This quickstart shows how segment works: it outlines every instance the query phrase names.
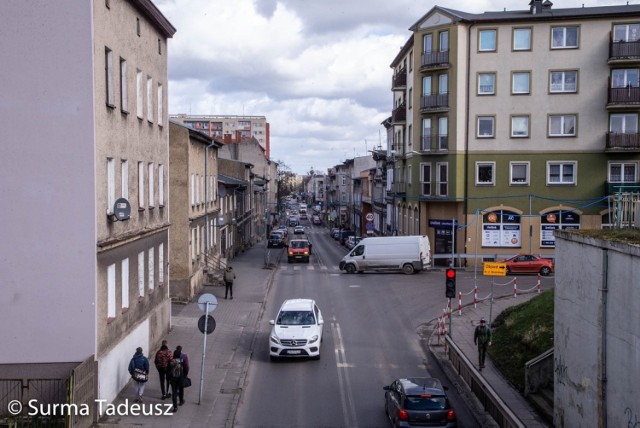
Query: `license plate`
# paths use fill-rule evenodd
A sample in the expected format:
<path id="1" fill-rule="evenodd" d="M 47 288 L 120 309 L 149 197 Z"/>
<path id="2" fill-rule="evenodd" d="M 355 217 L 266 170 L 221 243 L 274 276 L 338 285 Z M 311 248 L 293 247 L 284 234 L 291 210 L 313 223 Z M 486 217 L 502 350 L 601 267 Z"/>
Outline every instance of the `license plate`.
<path id="1" fill-rule="evenodd" d="M 301 353 L 301 350 L 289 350 L 288 349 L 287 354 L 292 355 L 296 355 Z"/>

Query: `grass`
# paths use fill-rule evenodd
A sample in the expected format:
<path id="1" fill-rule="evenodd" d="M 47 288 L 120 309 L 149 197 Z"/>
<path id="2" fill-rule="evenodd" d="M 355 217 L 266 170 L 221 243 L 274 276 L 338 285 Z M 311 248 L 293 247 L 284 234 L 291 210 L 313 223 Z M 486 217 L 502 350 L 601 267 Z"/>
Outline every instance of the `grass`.
<path id="1" fill-rule="evenodd" d="M 571 232 L 583 236 L 605 240 L 617 241 L 629 244 L 640 245 L 640 229 L 630 228 L 616 228 L 612 229 L 582 229 Z"/>
<path id="2" fill-rule="evenodd" d="M 503 311 L 494 321 L 493 325 L 494 329 L 492 344 L 488 352 L 493 362 L 508 380 L 520 391 L 524 392 L 525 372 L 525 362 L 543 353 L 553 346 L 554 334 L 554 290 L 547 290 L 529 301 Z"/>

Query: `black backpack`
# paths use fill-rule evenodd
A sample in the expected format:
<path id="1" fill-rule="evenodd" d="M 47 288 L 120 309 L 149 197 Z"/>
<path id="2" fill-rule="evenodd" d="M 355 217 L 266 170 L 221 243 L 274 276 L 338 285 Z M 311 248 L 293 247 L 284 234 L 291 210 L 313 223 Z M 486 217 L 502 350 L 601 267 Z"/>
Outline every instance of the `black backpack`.
<path id="1" fill-rule="evenodd" d="M 177 379 L 182 377 L 183 375 L 183 370 L 182 359 L 178 358 L 175 358 L 170 364 L 170 374 L 172 378 Z"/>

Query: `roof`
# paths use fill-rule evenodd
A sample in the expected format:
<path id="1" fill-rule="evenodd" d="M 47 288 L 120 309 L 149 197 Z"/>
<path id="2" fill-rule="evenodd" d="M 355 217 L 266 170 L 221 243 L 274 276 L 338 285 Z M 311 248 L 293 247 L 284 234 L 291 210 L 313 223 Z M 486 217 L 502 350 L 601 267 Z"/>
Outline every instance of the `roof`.
<path id="1" fill-rule="evenodd" d="M 153 3 L 151 0 L 129 0 L 131 4 L 147 17 L 146 18 L 156 27 L 156 29 L 160 32 L 167 38 L 172 38 L 176 31 L 175 28 Z"/>
<path id="2" fill-rule="evenodd" d="M 230 185 L 241 186 L 245 186 L 249 185 L 247 181 L 238 179 L 220 174 L 218 176 L 218 181 L 225 184 Z"/>
<path id="3" fill-rule="evenodd" d="M 290 299 L 284 301 L 281 310 L 313 310 L 314 300 L 310 299 Z"/>

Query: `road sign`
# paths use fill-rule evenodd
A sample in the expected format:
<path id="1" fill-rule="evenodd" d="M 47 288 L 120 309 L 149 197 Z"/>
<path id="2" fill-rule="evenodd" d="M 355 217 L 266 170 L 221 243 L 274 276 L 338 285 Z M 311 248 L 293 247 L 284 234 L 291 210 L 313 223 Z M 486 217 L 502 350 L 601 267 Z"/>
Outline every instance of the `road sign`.
<path id="1" fill-rule="evenodd" d="M 372 213 L 367 213 L 365 217 L 368 222 L 372 222 L 374 219 L 374 214 Z"/>
<path id="2" fill-rule="evenodd" d="M 207 305 L 208 307 L 208 313 L 213 312 L 216 308 L 218 304 L 217 298 L 213 294 L 205 293 L 199 297 L 198 302 L 199 307 L 203 312 L 207 313 Z"/>
<path id="3" fill-rule="evenodd" d="M 368 231 L 373 231 L 375 227 L 375 226 L 373 222 L 367 222 L 365 226 Z"/>
<path id="4" fill-rule="evenodd" d="M 506 264 L 504 263 L 488 262 L 484 262 L 483 275 L 488 276 L 506 276 Z"/>
<path id="5" fill-rule="evenodd" d="M 198 326 L 199 330 L 203 333 L 205 333 L 205 321 L 206 323 L 206 334 L 210 334 L 214 331 L 216 327 L 216 323 L 214 318 L 210 315 L 207 316 L 203 315 L 199 318 L 198 322 Z"/>

